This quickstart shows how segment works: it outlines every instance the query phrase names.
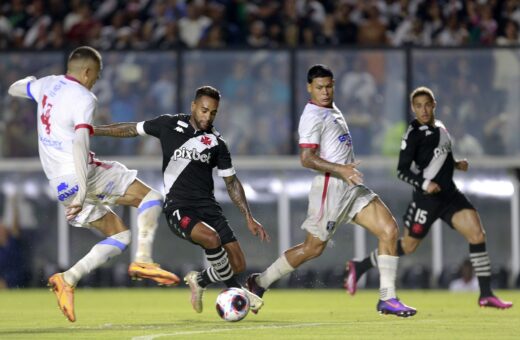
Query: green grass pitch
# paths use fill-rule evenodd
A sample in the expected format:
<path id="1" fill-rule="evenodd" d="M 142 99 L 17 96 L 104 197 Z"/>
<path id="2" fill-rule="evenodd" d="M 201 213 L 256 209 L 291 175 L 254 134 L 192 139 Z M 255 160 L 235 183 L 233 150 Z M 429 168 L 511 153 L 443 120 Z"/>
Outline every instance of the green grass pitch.
<path id="1" fill-rule="evenodd" d="M 265 306 L 258 315 L 250 314 L 241 322 L 231 323 L 220 320 L 213 305 L 219 290 L 208 290 L 205 294 L 205 311 L 196 315 L 189 303 L 189 291 L 184 287 L 170 288 L 128 289 L 78 289 L 75 298 L 77 322 L 70 324 L 59 311 L 53 294 L 46 290 L 22 290 L 0 291 L 0 339 L 133 339 L 137 340 L 174 339 L 335 339 L 520 339 L 520 305 L 508 310 L 485 309 L 477 307 L 477 293 L 451 293 L 444 291 L 400 291 L 400 296 L 404 302 L 417 308 L 419 313 L 414 317 L 406 319 L 380 315 L 374 310 L 379 293 L 374 290 L 362 290 L 353 298 L 340 289 L 322 290 L 289 290 L 273 289 L 265 295 Z M 520 303 L 520 290 L 496 292 L 504 299 Z"/>

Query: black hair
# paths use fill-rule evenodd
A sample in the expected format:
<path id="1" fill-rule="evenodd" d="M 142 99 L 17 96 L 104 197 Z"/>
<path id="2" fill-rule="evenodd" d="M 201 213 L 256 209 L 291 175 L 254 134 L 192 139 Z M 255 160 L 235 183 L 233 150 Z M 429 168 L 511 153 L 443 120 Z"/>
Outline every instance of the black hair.
<path id="1" fill-rule="evenodd" d="M 72 51 L 68 59 L 69 62 L 77 60 L 87 59 L 96 62 L 99 66 L 101 70 L 102 68 L 102 58 L 100 53 L 95 49 L 89 46 L 81 46 Z"/>
<path id="2" fill-rule="evenodd" d="M 221 97 L 221 95 L 219 91 L 215 88 L 211 86 L 206 85 L 198 88 L 195 93 L 195 97 L 194 99 L 195 101 L 201 97 L 203 96 L 207 96 L 214 99 L 219 102 Z"/>
<path id="3" fill-rule="evenodd" d="M 309 68 L 307 76 L 307 81 L 310 85 L 312 83 L 313 79 L 318 78 L 330 77 L 330 78 L 334 79 L 333 73 L 332 72 L 328 66 L 321 64 L 316 64 L 312 66 Z"/>

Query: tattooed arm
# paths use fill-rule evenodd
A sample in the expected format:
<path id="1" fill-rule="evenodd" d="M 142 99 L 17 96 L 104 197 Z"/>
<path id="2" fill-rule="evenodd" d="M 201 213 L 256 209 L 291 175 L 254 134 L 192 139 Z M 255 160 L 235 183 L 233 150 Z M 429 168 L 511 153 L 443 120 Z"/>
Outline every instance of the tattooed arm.
<path id="1" fill-rule="evenodd" d="M 270 237 L 261 224 L 253 218 L 252 214 L 249 207 L 242 184 L 241 183 L 236 175 L 232 175 L 224 178 L 229 196 L 233 202 L 239 209 L 246 218 L 248 228 L 252 234 L 259 237 L 262 241 L 265 240 L 269 241 Z"/>
<path id="2" fill-rule="evenodd" d="M 98 126 L 94 126 L 94 135 L 97 136 L 126 137 L 135 137 L 139 135 L 136 127 L 137 123 L 132 122 L 130 123 L 118 123 Z"/>
<path id="3" fill-rule="evenodd" d="M 253 217 L 252 216 L 245 194 L 243 187 L 241 183 L 236 175 L 233 175 L 228 177 L 224 177 L 224 178 L 229 196 L 233 202 L 245 216 L 247 220 Z"/>

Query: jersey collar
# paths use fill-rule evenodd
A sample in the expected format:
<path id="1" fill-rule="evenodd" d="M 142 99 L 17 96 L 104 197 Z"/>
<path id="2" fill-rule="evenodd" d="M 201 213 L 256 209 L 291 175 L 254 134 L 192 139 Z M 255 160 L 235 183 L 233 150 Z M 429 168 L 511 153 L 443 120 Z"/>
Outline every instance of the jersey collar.
<path id="1" fill-rule="evenodd" d="M 76 82 L 81 85 L 80 81 L 78 80 L 74 77 L 69 75 L 65 75 L 64 77 L 69 80 L 74 81 L 72 82 Z"/>

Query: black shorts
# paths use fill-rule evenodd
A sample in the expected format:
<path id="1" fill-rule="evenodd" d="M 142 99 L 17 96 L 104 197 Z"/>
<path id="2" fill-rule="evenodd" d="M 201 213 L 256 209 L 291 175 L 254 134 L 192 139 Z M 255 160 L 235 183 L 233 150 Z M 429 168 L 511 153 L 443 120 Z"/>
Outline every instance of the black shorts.
<path id="1" fill-rule="evenodd" d="M 220 238 L 222 245 L 236 241 L 236 237 L 227 220 L 223 215 L 221 209 L 218 207 L 199 207 L 195 209 L 187 208 L 179 208 L 172 206 L 164 210 L 168 225 L 172 232 L 179 237 L 196 244 L 191 238 L 191 234 L 192 230 L 197 223 L 203 222 L 216 230 Z"/>
<path id="2" fill-rule="evenodd" d="M 455 213 L 464 209 L 475 209 L 474 207 L 465 195 L 456 188 L 448 193 L 433 195 L 428 195 L 421 192 L 414 192 L 413 196 L 413 200 L 409 205 L 403 218 L 405 227 L 408 228 L 410 237 L 421 239 L 427 235 L 434 221 L 440 218 L 452 228 L 452 218 Z"/>

